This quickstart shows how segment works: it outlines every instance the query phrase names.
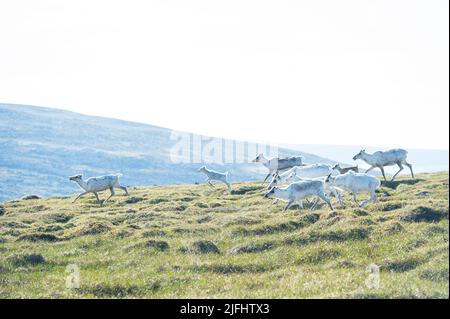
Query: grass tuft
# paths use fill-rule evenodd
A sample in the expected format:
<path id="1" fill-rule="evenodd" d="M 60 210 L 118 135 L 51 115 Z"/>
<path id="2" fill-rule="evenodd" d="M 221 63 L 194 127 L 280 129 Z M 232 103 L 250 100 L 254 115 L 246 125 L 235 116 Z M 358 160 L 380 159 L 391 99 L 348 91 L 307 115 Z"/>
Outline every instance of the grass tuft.
<path id="1" fill-rule="evenodd" d="M 137 203 L 144 200 L 142 197 L 133 197 L 135 196 L 131 197 L 125 200 L 126 203 L 131 204 Z"/>
<path id="2" fill-rule="evenodd" d="M 448 214 L 448 210 L 437 210 L 431 207 L 425 206 L 418 206 L 407 210 L 404 214 L 400 216 L 400 220 L 411 222 L 438 222 L 443 219 L 448 219 L 449 215 Z"/>
<path id="3" fill-rule="evenodd" d="M 235 247 L 229 252 L 232 254 L 253 253 L 257 253 L 266 251 L 272 249 L 275 245 L 271 242 L 265 242 L 261 244 L 252 244 L 241 246 Z"/>
<path id="4" fill-rule="evenodd" d="M 59 240 L 61 239 L 56 236 L 51 234 L 43 233 L 29 233 L 31 234 L 26 234 L 19 236 L 18 240 L 21 241 L 27 241 L 34 242 L 43 241 L 54 242 Z"/>
<path id="5" fill-rule="evenodd" d="M 309 252 L 304 256 L 303 256 L 298 260 L 300 263 L 317 264 L 321 264 L 327 261 L 332 260 L 339 258 L 342 254 L 341 253 L 338 249 L 330 248 L 319 248 L 319 249 Z"/>
<path id="6" fill-rule="evenodd" d="M 109 232 L 112 228 L 112 224 L 107 222 L 98 220 L 99 221 L 90 221 L 76 227 L 68 232 L 68 237 L 77 237 L 89 235 L 94 235 L 101 234 L 107 232 Z"/>
<path id="7" fill-rule="evenodd" d="M 146 246 L 152 248 L 154 248 L 159 251 L 164 251 L 168 250 L 170 246 L 169 245 L 166 241 L 154 240 L 150 240 L 146 242 Z"/>
<path id="8" fill-rule="evenodd" d="M 201 254 L 206 254 L 210 253 L 219 254 L 220 252 L 219 248 L 212 241 L 204 240 L 198 240 L 200 241 L 196 241 L 190 246 L 181 248 L 181 251 L 186 253 Z"/>
<path id="9" fill-rule="evenodd" d="M 380 208 L 381 211 L 391 211 L 396 210 L 402 208 L 402 203 L 398 202 L 393 202 L 395 203 L 389 202 L 382 204 Z"/>
<path id="10" fill-rule="evenodd" d="M 384 260 L 380 266 L 380 270 L 384 271 L 399 272 L 405 272 L 414 269 L 424 262 L 424 260 L 420 258 L 414 257 L 408 257 L 410 258 L 400 259 L 392 259 Z"/>
<path id="11" fill-rule="evenodd" d="M 26 195 L 22 197 L 21 196 L 21 200 L 36 200 L 41 198 L 40 196 L 36 195 Z"/>
<path id="12" fill-rule="evenodd" d="M 130 285 L 132 286 L 117 285 L 119 284 L 112 285 L 99 284 L 89 287 L 84 287 L 78 290 L 80 294 L 91 294 L 96 297 L 103 298 L 123 298 L 129 296 L 135 296 L 139 291 L 138 286 Z"/>
<path id="13" fill-rule="evenodd" d="M 426 269 L 420 272 L 420 278 L 431 281 L 436 282 L 448 282 L 449 280 L 449 268 L 445 268 L 447 269 Z"/>
<path id="14" fill-rule="evenodd" d="M 30 253 L 32 254 L 15 254 L 8 257 L 6 261 L 15 266 L 23 266 L 34 265 L 43 264 L 46 262 L 43 256 L 40 254 Z"/>
<path id="15" fill-rule="evenodd" d="M 257 185 L 255 186 L 244 186 L 234 190 L 232 190 L 232 194 L 237 195 L 242 195 L 253 192 L 258 191 L 259 191 L 263 188 L 261 186 L 257 186 Z"/>

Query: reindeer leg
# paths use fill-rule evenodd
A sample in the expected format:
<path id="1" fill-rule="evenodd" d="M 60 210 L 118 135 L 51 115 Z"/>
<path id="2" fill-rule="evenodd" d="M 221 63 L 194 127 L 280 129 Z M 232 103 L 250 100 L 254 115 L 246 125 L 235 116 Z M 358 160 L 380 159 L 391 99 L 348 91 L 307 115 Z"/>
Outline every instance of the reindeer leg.
<path id="1" fill-rule="evenodd" d="M 124 191 L 127 196 L 129 196 L 129 194 L 127 188 L 123 186 L 119 185 L 116 187 Z"/>
<path id="2" fill-rule="evenodd" d="M 376 203 L 378 199 L 377 200 L 376 190 L 374 189 L 372 189 L 371 192 L 370 200 L 374 203 Z"/>
<path id="3" fill-rule="evenodd" d="M 110 188 L 111 193 L 109 197 L 101 203 L 101 206 L 105 205 L 108 200 L 114 195 L 115 195 L 115 192 L 113 187 Z"/>
<path id="4" fill-rule="evenodd" d="M 341 207 L 343 206 L 342 196 L 339 191 L 338 191 L 335 189 L 333 189 L 333 193 L 338 202 Z"/>
<path id="5" fill-rule="evenodd" d="M 326 202 L 330 209 L 333 210 L 332 204 L 331 203 L 328 197 L 323 193 L 322 193 L 318 195 L 322 200 Z"/>
<path id="6" fill-rule="evenodd" d="M 399 168 L 399 171 L 394 174 L 391 180 L 392 182 L 398 174 L 404 169 L 401 163 L 400 162 L 398 163 L 397 164 Z"/>
<path id="7" fill-rule="evenodd" d="M 231 194 L 232 190 L 231 188 L 231 184 L 230 183 L 226 181 L 222 181 L 227 187 L 229 193 Z"/>
<path id="8" fill-rule="evenodd" d="M 375 166 L 371 166 L 370 168 L 365 171 L 366 174 L 375 168 Z"/>
<path id="9" fill-rule="evenodd" d="M 384 167 L 383 166 L 379 166 L 380 169 L 382 173 L 384 180 L 387 181 L 385 174 Z"/>
<path id="10" fill-rule="evenodd" d="M 269 177 L 270 176 L 271 176 L 273 172 L 269 172 L 265 178 L 263 182 L 264 184 L 266 182 Z"/>
<path id="11" fill-rule="evenodd" d="M 415 177 L 413 172 L 412 165 L 408 163 L 405 161 L 404 164 L 409 167 L 409 168 L 411 172 L 412 177 L 414 180 Z"/>
<path id="12" fill-rule="evenodd" d="M 318 203 L 318 199 L 315 199 L 312 206 L 310 208 L 311 211 L 315 210 L 316 207 Z"/>
<path id="13" fill-rule="evenodd" d="M 291 207 L 293 205 L 294 201 L 295 200 L 289 200 L 289 201 L 285 207 L 284 210 L 285 211 Z"/>
<path id="14" fill-rule="evenodd" d="M 227 184 L 228 191 L 231 195 L 232 191 L 231 183 L 227 183 Z"/>
<path id="15" fill-rule="evenodd" d="M 356 193 L 353 193 L 353 199 L 355 203 L 359 206 L 359 203 L 358 202 Z"/>
<path id="16" fill-rule="evenodd" d="M 81 197 L 89 193 L 87 192 L 85 192 L 80 194 L 71 202 L 74 203 Z"/>
<path id="17" fill-rule="evenodd" d="M 377 201 L 376 191 L 375 188 L 372 188 L 370 192 L 370 196 L 369 199 L 363 201 L 360 206 L 363 207 L 365 207 L 371 200 L 374 203 L 378 202 Z"/>

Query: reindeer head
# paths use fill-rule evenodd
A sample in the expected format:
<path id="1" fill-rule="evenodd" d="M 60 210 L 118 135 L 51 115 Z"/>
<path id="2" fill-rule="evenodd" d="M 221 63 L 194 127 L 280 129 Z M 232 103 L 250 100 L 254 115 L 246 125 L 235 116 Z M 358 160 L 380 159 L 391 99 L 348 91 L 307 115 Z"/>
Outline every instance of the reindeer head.
<path id="1" fill-rule="evenodd" d="M 270 190 L 271 189 L 277 185 L 281 182 L 281 178 L 278 173 L 279 172 L 275 173 L 273 177 L 271 182 L 270 183 L 267 188 L 268 189 Z"/>
<path id="2" fill-rule="evenodd" d="M 325 180 L 325 183 L 328 183 L 333 184 L 335 180 L 335 177 L 330 173 Z"/>
<path id="3" fill-rule="evenodd" d="M 252 162 L 260 162 L 264 155 L 262 154 L 264 153 L 261 153 L 257 155 L 255 159 L 252 160 Z"/>
<path id="4" fill-rule="evenodd" d="M 72 176 L 71 177 L 70 175 L 69 180 L 77 182 L 82 180 L 82 175 L 80 174 Z"/>
<path id="5" fill-rule="evenodd" d="M 290 182 L 298 180 L 296 179 L 297 175 L 297 172 L 296 171 L 292 171 L 294 172 L 290 173 L 286 179 L 286 182 L 290 183 Z"/>
<path id="6" fill-rule="evenodd" d="M 206 171 L 206 167 L 204 166 L 203 166 L 197 170 L 200 172 L 202 172 Z"/>
<path id="7" fill-rule="evenodd" d="M 365 154 L 365 150 L 363 148 L 360 152 L 353 157 L 353 160 L 361 159 L 363 154 Z"/>
<path id="8" fill-rule="evenodd" d="M 278 187 L 273 187 L 269 190 L 270 191 L 263 196 L 266 198 L 273 198 L 275 196 L 275 192 L 277 188 L 278 190 Z"/>

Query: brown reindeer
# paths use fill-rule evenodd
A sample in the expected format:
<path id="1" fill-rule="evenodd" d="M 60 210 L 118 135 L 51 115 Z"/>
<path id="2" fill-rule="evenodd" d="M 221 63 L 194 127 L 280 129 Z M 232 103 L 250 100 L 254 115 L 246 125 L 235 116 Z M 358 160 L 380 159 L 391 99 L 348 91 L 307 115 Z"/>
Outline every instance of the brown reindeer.
<path id="1" fill-rule="evenodd" d="M 359 172 L 359 170 L 358 165 L 351 167 L 345 167 L 343 168 L 339 165 L 341 164 L 337 164 L 333 166 L 333 169 L 339 171 L 340 174 L 344 174 L 349 171 L 353 171 L 357 173 Z"/>

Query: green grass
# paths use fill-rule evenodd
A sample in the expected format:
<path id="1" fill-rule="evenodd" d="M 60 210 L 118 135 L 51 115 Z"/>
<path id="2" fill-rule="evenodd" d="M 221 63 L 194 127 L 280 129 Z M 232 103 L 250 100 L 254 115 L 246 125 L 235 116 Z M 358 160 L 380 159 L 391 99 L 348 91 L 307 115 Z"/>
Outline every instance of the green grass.
<path id="1" fill-rule="evenodd" d="M 222 187 L 211 188 L 205 185 L 192 185 L 130 189 L 130 197 L 116 195 L 105 207 L 100 207 L 93 197 L 86 196 L 73 205 L 68 197 L 13 201 L 0 204 L 0 298 L 267 298 L 449 298 L 449 227 L 448 172 L 419 175 L 416 182 L 402 176 L 394 183 L 387 183 L 378 190 L 379 202 L 363 208 L 355 207 L 349 195 L 345 197 L 345 208 L 336 207 L 332 213 L 323 204 L 317 211 L 291 209 L 282 213 L 283 203 L 273 205 L 261 196 L 265 192 L 260 183 L 234 184 L 234 194 L 227 194 Z M 66 289 L 66 266 L 76 264 L 80 270 L 80 289 Z M 371 263 L 379 266 L 380 284 L 378 290 L 365 285 L 369 274 L 367 268 Z"/>

